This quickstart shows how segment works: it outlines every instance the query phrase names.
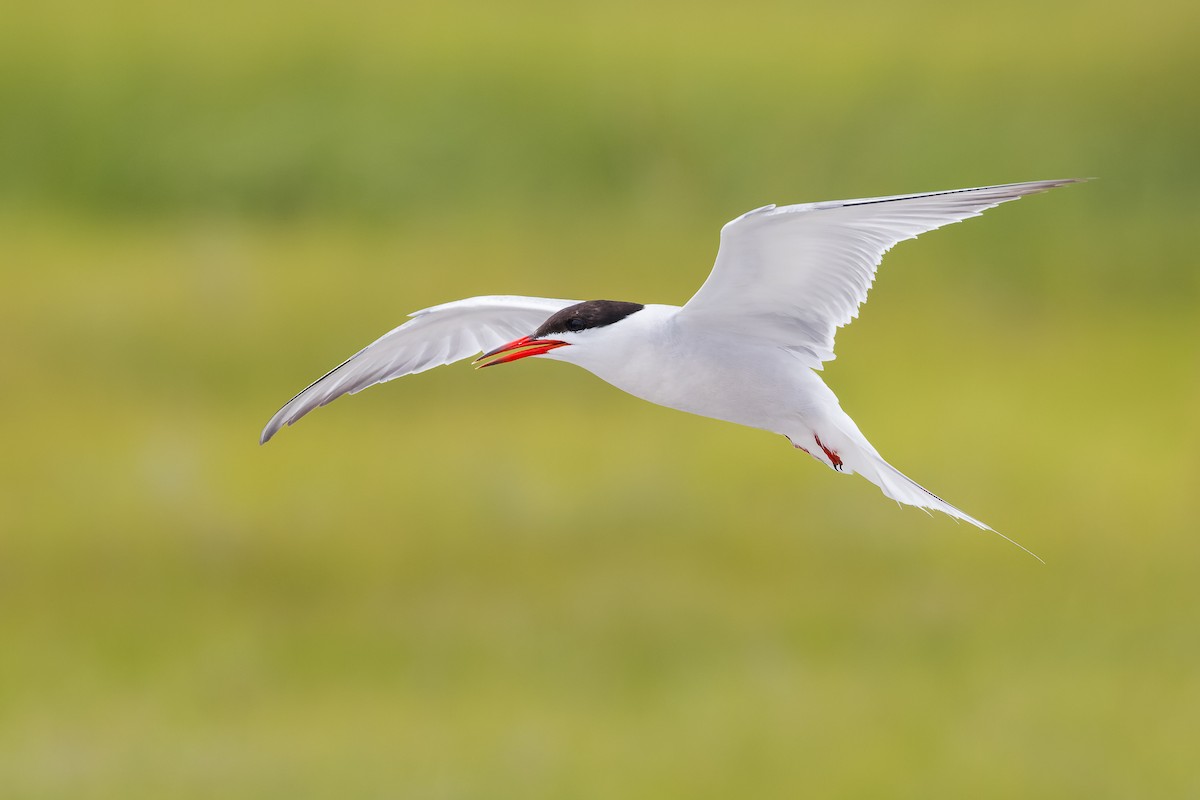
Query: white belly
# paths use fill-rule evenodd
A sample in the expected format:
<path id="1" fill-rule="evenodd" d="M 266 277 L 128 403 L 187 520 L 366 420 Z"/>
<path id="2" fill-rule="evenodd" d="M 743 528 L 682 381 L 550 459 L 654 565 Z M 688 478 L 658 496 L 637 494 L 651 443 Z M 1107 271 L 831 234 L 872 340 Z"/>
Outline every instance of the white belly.
<path id="1" fill-rule="evenodd" d="M 824 405 L 838 401 L 814 372 L 783 348 L 748 342 L 740 337 L 715 334 L 680 336 L 669 320 L 676 308 L 664 306 L 650 306 L 630 319 L 647 314 L 641 330 L 631 328 L 626 342 L 600 355 L 586 353 L 586 347 L 558 349 L 547 355 L 576 363 L 621 390 L 653 403 L 699 415 L 784 434 L 791 433 L 805 416 Z"/>

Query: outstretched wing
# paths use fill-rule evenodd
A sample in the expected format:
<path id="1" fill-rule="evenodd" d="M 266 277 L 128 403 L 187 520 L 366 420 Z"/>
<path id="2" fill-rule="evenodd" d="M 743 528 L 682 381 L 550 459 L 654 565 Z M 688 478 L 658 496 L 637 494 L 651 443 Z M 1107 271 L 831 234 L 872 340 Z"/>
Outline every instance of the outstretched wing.
<path id="1" fill-rule="evenodd" d="M 760 208 L 743 215 L 723 226 L 719 251 L 711 275 L 678 315 L 679 322 L 729 332 L 791 349 L 814 369 L 833 358 L 835 329 L 850 323 L 865 300 L 882 257 L 895 243 L 973 216 L 1002 203 L 1079 180 L 1064 179 L 909 195 Z"/>
<path id="2" fill-rule="evenodd" d="M 412 319 L 378 339 L 299 393 L 274 415 L 263 430 L 260 440 L 264 445 L 282 427 L 293 423 L 314 409 L 327 404 L 345 394 L 353 394 L 372 385 L 454 362 L 491 349 L 533 331 L 552 314 L 579 301 L 517 296 L 483 296 L 456 301 L 413 312 Z"/>

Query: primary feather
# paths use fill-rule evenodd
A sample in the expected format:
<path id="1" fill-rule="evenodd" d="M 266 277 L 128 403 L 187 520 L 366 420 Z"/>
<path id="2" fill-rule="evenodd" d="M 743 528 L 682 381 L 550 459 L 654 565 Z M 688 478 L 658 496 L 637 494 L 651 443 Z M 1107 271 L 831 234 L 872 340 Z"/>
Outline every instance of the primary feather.
<path id="1" fill-rule="evenodd" d="M 1002 203 L 1079 180 L 1064 179 L 885 197 L 760 208 L 736 218 L 722 228 L 718 255 L 710 276 L 683 309 L 680 320 L 791 348 L 812 368 L 819 369 L 822 362 L 832 360 L 835 330 L 853 320 L 866 298 L 883 255 L 897 243 L 942 226 L 973 217 Z"/>
<path id="2" fill-rule="evenodd" d="M 578 301 L 518 296 L 482 296 L 447 303 L 413 312 L 409 321 L 387 333 L 305 388 L 275 414 L 262 431 L 259 443 L 266 443 L 285 425 L 291 425 L 314 409 L 325 405 L 343 395 L 356 393 L 372 385 L 458 361 L 479 354 L 534 329 L 549 315 Z"/>

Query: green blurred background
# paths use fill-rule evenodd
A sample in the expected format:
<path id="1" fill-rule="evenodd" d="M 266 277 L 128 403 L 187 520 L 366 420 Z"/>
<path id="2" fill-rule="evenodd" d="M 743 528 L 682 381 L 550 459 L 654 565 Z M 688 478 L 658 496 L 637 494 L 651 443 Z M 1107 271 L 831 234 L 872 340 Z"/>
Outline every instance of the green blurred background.
<path id="1" fill-rule="evenodd" d="M 729 3 L 40 2 L 17 0 L 0 24 L 0 347 L 6 386 L 0 400 L 0 796 L 7 798 L 1199 797 L 1200 543 L 1200 275 L 1194 254 L 1200 172 L 1200 6 L 1193 2 Z M 531 362 L 476 374 L 463 363 L 340 401 L 259 449 L 261 425 L 294 392 L 419 307 L 489 292 L 683 303 L 708 272 L 721 223 L 755 206 L 1092 174 L 1102 180 L 1020 201 L 893 251 L 861 319 L 842 333 L 826 378 L 882 454 L 914 478 L 1043 555 L 1046 567 L 995 537 L 891 503 L 862 479 L 841 479 L 772 436 L 649 406 L 561 364 Z"/>

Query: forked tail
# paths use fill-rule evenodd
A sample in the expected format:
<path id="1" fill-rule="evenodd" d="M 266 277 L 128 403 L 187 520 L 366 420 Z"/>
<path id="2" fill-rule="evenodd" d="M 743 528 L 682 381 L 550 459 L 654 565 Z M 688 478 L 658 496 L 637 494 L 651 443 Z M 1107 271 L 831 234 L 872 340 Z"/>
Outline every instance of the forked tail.
<path id="1" fill-rule="evenodd" d="M 828 420 L 830 424 L 813 433 L 811 441 L 806 448 L 800 441 L 792 439 L 794 445 L 836 470 L 848 473 L 856 472 L 879 487 L 886 496 L 898 502 L 927 510 L 935 510 L 971 524 L 983 530 L 992 532 L 1044 563 L 1040 557 L 1017 542 L 938 497 L 887 463 L 861 433 L 853 421 L 838 408 L 838 419 Z"/>
<path id="2" fill-rule="evenodd" d="M 925 509 L 937 510 L 982 529 L 994 533 L 1032 556 L 1040 562 L 1045 563 L 1040 557 L 1019 543 L 941 499 L 887 463 L 876 453 L 871 453 L 866 460 L 868 465 L 857 468 L 862 475 L 880 488 L 886 496 L 899 502 Z"/>

